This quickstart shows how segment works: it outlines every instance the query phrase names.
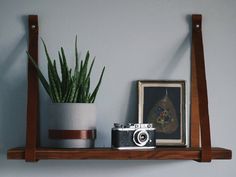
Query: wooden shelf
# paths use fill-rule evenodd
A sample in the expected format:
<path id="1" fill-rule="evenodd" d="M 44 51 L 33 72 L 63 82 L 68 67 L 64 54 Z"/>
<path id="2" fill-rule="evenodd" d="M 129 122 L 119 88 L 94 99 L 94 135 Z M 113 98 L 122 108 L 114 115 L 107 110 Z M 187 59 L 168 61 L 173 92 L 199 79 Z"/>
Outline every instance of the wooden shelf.
<path id="1" fill-rule="evenodd" d="M 40 146 L 39 139 L 40 141 L 39 132 L 39 99 L 38 95 L 39 93 L 37 72 L 31 62 L 28 63 L 28 93 L 27 112 L 26 143 L 25 148 L 15 148 L 8 150 L 7 159 L 24 159 L 28 162 L 33 162 L 42 159 L 76 159 L 121 160 L 195 160 L 201 162 L 209 162 L 213 159 L 232 159 L 232 151 L 228 149 L 211 147 L 210 121 L 209 120 L 208 106 L 207 89 L 205 70 L 203 44 L 201 28 L 202 26 L 202 19 L 201 15 L 192 15 L 192 27 L 191 72 L 191 102 L 190 104 L 191 108 L 190 141 L 190 148 L 185 148 L 181 147 L 171 148 L 158 147 L 153 150 L 117 150 L 109 148 L 81 149 L 67 149 L 45 148 Z M 38 15 L 29 15 L 29 53 L 34 58 L 36 63 L 38 62 Z"/>
<path id="2" fill-rule="evenodd" d="M 194 160 L 199 161 L 201 158 L 201 148 L 157 148 L 154 150 L 119 150 L 108 148 L 83 149 L 66 149 L 44 148 L 38 148 L 36 151 L 36 160 L 45 159 L 56 159 L 73 160 L 86 159 L 109 160 Z M 232 154 L 231 150 L 226 149 L 222 148 L 212 148 L 212 159 L 232 159 Z M 15 148 L 9 150 L 7 155 L 9 159 L 25 159 L 25 148 Z"/>

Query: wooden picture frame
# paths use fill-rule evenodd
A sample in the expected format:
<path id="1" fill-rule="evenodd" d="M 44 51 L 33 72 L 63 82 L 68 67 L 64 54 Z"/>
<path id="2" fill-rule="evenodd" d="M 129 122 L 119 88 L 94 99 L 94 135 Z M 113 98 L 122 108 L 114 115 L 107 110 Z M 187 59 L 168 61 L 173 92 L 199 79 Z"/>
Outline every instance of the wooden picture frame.
<path id="1" fill-rule="evenodd" d="M 152 123 L 156 130 L 156 142 L 157 146 L 186 146 L 186 129 L 185 94 L 185 81 L 181 80 L 175 81 L 145 80 L 139 80 L 138 83 L 138 123 Z"/>

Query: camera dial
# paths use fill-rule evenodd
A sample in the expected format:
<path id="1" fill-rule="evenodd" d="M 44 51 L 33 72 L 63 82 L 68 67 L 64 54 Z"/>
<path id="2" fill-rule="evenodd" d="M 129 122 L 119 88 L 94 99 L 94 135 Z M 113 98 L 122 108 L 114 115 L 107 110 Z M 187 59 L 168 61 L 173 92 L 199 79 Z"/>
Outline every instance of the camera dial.
<path id="1" fill-rule="evenodd" d="M 140 147 L 145 146 L 149 139 L 149 135 L 147 131 L 144 129 L 137 129 L 133 134 L 133 141 L 136 145 Z"/>

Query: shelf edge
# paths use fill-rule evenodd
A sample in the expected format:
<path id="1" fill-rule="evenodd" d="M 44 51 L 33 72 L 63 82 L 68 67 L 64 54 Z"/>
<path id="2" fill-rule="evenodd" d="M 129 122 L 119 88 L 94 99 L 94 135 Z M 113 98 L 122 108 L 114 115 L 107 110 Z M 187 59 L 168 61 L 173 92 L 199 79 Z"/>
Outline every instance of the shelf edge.
<path id="1" fill-rule="evenodd" d="M 201 149 L 197 148 L 158 148 L 154 150 L 116 150 L 108 148 L 83 149 L 63 149 L 41 148 L 36 149 L 36 156 L 38 160 L 45 160 L 49 159 L 60 160 L 60 159 L 67 160 L 83 160 L 87 159 L 106 160 L 196 160 L 200 160 L 200 155 Z M 222 148 L 212 148 L 212 159 L 228 159 L 228 160 L 232 158 L 232 151 L 228 149 Z M 25 159 L 25 148 L 14 148 L 9 150 L 7 154 L 7 158 L 10 159 L 20 160 Z"/>

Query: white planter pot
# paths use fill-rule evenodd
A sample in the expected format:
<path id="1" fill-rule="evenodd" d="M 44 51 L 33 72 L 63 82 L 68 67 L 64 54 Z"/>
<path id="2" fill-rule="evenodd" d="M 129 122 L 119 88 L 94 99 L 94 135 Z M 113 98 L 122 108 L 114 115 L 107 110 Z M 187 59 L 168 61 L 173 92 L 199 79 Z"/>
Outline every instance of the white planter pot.
<path id="1" fill-rule="evenodd" d="M 49 133 L 53 131 L 54 132 L 59 132 L 59 134 L 64 131 L 65 132 L 73 132 L 71 131 L 77 132 L 83 130 L 95 130 L 96 128 L 96 108 L 95 104 L 89 103 L 52 103 L 49 107 Z M 78 139 L 65 137 L 61 138 L 55 138 L 55 137 L 52 139 L 50 139 L 51 144 L 53 147 L 64 148 L 90 148 L 94 147 L 94 143 L 95 139 Z"/>

